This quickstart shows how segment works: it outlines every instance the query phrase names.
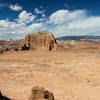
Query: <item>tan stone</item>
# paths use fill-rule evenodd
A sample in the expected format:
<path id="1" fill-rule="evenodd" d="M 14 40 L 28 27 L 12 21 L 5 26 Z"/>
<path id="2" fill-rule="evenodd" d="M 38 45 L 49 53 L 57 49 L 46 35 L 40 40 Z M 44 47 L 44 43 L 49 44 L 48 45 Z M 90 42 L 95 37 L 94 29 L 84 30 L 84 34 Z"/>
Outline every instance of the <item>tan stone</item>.
<path id="1" fill-rule="evenodd" d="M 45 88 L 41 87 L 36 86 L 38 87 L 33 87 L 31 90 L 31 97 L 30 95 L 29 100 L 54 100 L 54 98 L 53 93 L 49 92 L 48 90 L 44 90 L 44 89 Z"/>
<path id="2" fill-rule="evenodd" d="M 1 90 L 0 93 L 0 100 L 12 100 L 7 97 L 2 95 Z"/>
<path id="3" fill-rule="evenodd" d="M 56 41 L 56 40 L 52 34 L 53 33 L 51 33 L 46 30 L 42 31 L 36 32 L 32 34 L 27 34 L 25 38 L 22 43 L 21 48 L 23 50 L 33 49 L 42 50 L 50 50 L 50 51 L 54 49 L 56 49 L 57 42 Z"/>

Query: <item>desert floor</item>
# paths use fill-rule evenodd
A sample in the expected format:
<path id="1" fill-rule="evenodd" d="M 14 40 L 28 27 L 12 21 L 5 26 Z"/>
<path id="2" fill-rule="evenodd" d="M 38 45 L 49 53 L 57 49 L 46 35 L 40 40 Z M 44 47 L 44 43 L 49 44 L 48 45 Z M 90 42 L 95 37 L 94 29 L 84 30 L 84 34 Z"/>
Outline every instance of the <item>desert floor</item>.
<path id="1" fill-rule="evenodd" d="M 0 55 L 0 89 L 4 95 L 5 95 L 13 100 L 28 100 L 31 90 L 32 86 L 42 86 L 46 89 L 52 92 L 53 92 L 54 96 L 55 96 L 55 100 L 100 100 L 100 51 L 96 52 L 96 50 L 89 52 L 91 51 L 75 51 L 67 50 L 65 51 L 39 51 L 18 51 L 20 52 L 11 51 Z"/>

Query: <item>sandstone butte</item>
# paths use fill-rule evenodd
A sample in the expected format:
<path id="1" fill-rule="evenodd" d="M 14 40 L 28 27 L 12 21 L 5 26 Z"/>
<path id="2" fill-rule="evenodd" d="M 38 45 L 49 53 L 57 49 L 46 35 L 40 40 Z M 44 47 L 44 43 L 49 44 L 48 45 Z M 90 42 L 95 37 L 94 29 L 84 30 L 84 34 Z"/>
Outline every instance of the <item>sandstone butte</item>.
<path id="1" fill-rule="evenodd" d="M 42 50 L 50 50 L 48 51 L 55 50 L 57 48 L 57 44 L 56 40 L 51 32 L 50 32 L 46 30 L 42 31 L 41 31 L 29 34 L 26 35 L 24 40 L 22 42 L 21 46 L 21 50 L 27 50 L 31 49 Z"/>

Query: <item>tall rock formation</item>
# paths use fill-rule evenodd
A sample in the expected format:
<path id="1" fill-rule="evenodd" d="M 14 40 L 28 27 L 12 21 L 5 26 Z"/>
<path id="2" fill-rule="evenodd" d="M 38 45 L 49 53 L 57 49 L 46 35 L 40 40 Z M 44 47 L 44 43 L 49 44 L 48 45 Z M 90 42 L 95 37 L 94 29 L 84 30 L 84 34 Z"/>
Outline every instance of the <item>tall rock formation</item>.
<path id="1" fill-rule="evenodd" d="M 56 40 L 52 34 L 53 33 L 51 33 L 46 30 L 42 31 L 41 31 L 30 34 L 27 34 L 25 38 L 22 43 L 21 48 L 23 50 L 33 49 L 42 50 L 47 50 L 52 51 L 50 50 L 56 49 L 57 45 L 57 44 Z"/>

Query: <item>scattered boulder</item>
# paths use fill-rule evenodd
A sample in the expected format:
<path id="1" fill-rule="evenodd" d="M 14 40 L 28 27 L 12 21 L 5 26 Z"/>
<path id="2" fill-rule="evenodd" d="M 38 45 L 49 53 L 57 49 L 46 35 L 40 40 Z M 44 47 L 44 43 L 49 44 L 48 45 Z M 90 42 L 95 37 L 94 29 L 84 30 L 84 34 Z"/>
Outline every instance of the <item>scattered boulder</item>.
<path id="1" fill-rule="evenodd" d="M 41 31 L 30 34 L 27 34 L 25 38 L 22 43 L 21 48 L 21 50 L 38 49 L 39 50 L 47 50 L 52 51 L 50 50 L 56 49 L 57 42 L 56 41 L 56 40 L 52 34 L 53 33 L 48 32 L 50 31 L 45 30 L 43 31 Z"/>
<path id="2" fill-rule="evenodd" d="M 9 48 L 5 48 L 4 52 L 5 51 L 9 51 Z"/>
<path id="3" fill-rule="evenodd" d="M 45 88 L 41 87 L 36 86 L 38 87 L 33 87 L 31 90 L 31 97 L 30 95 L 29 100 L 54 100 L 54 97 L 53 93 L 49 92 L 48 90 L 44 90 L 44 89 Z"/>
<path id="4" fill-rule="evenodd" d="M 1 54 L 5 52 L 12 51 L 19 51 L 19 49 L 17 48 L 5 48 L 1 50 L 0 49 L 0 54 Z"/>
<path id="5" fill-rule="evenodd" d="M 7 97 L 2 95 L 1 90 L 0 93 L 0 100 L 12 100 Z"/>
<path id="6" fill-rule="evenodd" d="M 17 48 L 9 48 L 9 51 L 13 52 L 16 51 L 16 52 L 20 50 Z"/>
<path id="7" fill-rule="evenodd" d="M 15 51 L 19 51 L 18 48 L 14 48 Z"/>
<path id="8" fill-rule="evenodd" d="M 20 49 L 20 51 L 29 50 L 29 47 L 26 46 L 26 44 L 23 44 Z"/>
<path id="9" fill-rule="evenodd" d="M 2 54 L 4 51 L 5 50 L 0 50 L 0 54 Z"/>
<path id="10" fill-rule="evenodd" d="M 0 54 L 4 53 L 5 52 L 9 51 L 9 48 L 5 48 L 5 49 L 0 50 Z"/>

